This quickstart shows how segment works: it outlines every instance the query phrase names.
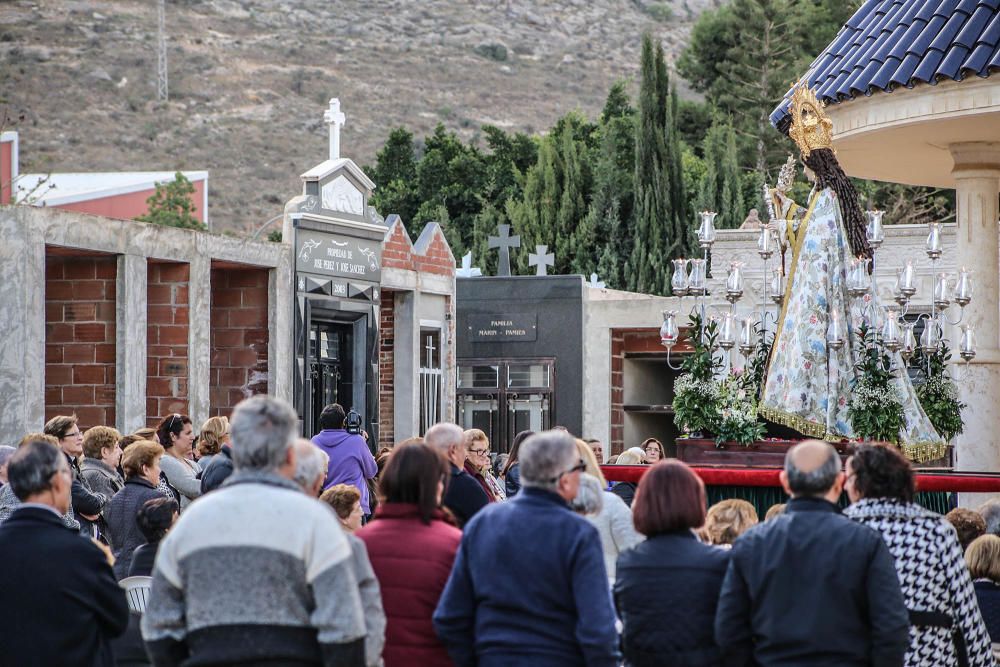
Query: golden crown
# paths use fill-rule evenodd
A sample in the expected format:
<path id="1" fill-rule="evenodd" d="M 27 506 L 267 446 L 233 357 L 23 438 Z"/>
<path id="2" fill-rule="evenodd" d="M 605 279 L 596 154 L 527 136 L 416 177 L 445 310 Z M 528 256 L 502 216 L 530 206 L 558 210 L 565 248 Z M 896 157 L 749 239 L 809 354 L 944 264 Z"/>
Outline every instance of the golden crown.
<path id="1" fill-rule="evenodd" d="M 823 105 L 817 98 L 815 94 L 804 82 L 796 88 L 792 96 L 791 113 L 792 120 L 789 135 L 797 144 L 804 158 L 808 157 L 812 150 L 833 148 L 832 135 L 832 121 L 826 116 Z"/>

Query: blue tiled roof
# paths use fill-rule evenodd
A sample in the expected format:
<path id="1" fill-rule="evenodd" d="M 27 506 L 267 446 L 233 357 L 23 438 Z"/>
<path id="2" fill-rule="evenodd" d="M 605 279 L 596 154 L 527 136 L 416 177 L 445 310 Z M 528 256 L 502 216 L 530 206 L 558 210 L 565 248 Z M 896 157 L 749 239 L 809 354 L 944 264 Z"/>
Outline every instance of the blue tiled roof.
<path id="1" fill-rule="evenodd" d="M 803 79 L 815 90 L 820 100 L 828 104 L 836 103 L 880 90 L 890 92 L 899 86 L 912 87 L 919 83 L 935 84 L 942 79 L 960 81 L 970 75 L 985 77 L 1000 69 L 1000 0 L 867 0 L 813 63 Z M 788 112 L 791 89 L 769 118 L 781 132 L 787 132 L 790 119 Z"/>

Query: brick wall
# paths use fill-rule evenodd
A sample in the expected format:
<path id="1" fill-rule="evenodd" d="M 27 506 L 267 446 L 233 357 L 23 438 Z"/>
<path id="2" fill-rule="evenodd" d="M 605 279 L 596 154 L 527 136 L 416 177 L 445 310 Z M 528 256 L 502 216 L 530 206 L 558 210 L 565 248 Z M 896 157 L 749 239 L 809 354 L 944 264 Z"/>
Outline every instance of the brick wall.
<path id="1" fill-rule="evenodd" d="M 211 312 L 210 415 L 229 415 L 238 402 L 252 395 L 268 393 L 268 269 L 213 268 L 211 275 Z"/>
<path id="2" fill-rule="evenodd" d="M 45 420 L 57 415 L 76 413 L 82 430 L 97 425 L 114 425 L 116 420 L 115 408 L 116 316 L 116 284 L 117 260 L 115 256 L 85 257 L 46 254 L 45 312 L 46 329 L 45 388 Z"/>
<path id="3" fill-rule="evenodd" d="M 610 441 L 608 445 L 607 456 L 619 454 L 623 451 L 624 431 L 624 408 L 623 403 L 625 334 L 623 330 L 613 329 L 611 333 L 611 397 L 610 417 L 611 429 Z"/>
<path id="4" fill-rule="evenodd" d="M 188 414 L 188 353 L 189 287 L 190 265 L 185 263 L 149 262 L 147 266 L 147 410 L 146 418 L 148 426 L 155 426 L 164 415 L 175 413 Z"/>
<path id="5" fill-rule="evenodd" d="M 391 446 L 395 443 L 394 422 L 394 355 L 395 351 L 394 326 L 394 292 L 383 290 L 380 308 L 379 329 L 379 446 Z"/>
<path id="6" fill-rule="evenodd" d="M 397 220 L 388 232 L 384 243 L 383 260 L 383 267 L 402 269 L 450 276 L 455 274 L 455 266 L 446 241 L 440 231 L 435 232 L 433 239 L 427 246 L 422 253 L 417 253 L 401 221 Z"/>

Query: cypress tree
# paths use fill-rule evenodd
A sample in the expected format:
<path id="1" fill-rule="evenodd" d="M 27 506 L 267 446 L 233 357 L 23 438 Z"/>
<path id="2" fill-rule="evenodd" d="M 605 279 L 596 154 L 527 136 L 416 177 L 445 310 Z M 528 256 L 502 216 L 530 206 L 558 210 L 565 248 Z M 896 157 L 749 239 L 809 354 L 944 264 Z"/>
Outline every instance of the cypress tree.
<path id="1" fill-rule="evenodd" d="M 735 132 L 729 123 L 715 122 L 709 129 L 702 143 L 706 173 L 701 182 L 697 200 L 697 207 L 701 210 L 713 210 L 720 214 L 716 224 L 723 228 L 736 228 L 742 223 L 744 216 L 742 197 L 742 180 L 738 160 Z"/>

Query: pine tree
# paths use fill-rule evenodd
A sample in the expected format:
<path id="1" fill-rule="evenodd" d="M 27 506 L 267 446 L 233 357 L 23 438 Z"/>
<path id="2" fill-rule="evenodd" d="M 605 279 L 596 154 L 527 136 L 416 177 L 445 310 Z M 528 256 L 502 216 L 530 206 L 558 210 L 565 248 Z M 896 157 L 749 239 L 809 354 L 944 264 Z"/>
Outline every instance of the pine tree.
<path id="1" fill-rule="evenodd" d="M 136 217 L 134 220 L 172 227 L 205 231 L 207 227 L 195 217 L 195 205 L 192 198 L 195 192 L 194 185 L 178 170 L 173 181 L 156 184 L 154 194 L 147 199 L 148 212 Z"/>
<path id="2" fill-rule="evenodd" d="M 706 174 L 701 181 L 696 207 L 702 210 L 710 210 L 718 212 L 717 226 L 724 228 L 736 228 L 741 224 L 745 216 L 742 194 L 742 177 L 738 162 L 735 133 L 731 125 L 725 122 L 715 122 L 709 129 L 702 143 Z"/>

